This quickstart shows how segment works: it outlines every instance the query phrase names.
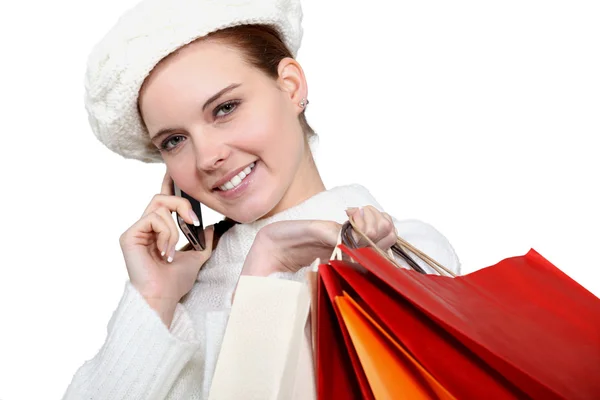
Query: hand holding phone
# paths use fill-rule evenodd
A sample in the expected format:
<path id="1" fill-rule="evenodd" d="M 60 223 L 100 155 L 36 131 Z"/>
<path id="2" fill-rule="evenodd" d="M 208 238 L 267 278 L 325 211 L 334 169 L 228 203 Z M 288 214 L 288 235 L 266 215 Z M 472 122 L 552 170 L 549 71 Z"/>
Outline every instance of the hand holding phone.
<path id="1" fill-rule="evenodd" d="M 214 228 L 209 227 L 205 230 L 200 227 L 190 211 L 193 211 L 201 222 L 200 204 L 196 200 L 174 188 L 172 178 L 166 173 L 160 193 L 154 196 L 139 219 L 122 234 L 119 240 L 123 254 L 130 282 L 148 303 L 158 314 L 167 327 L 169 327 L 177 304 L 184 295 L 189 292 L 197 280 L 199 271 L 212 254 Z M 177 251 L 176 247 L 180 236 L 178 232 L 179 228 L 183 231 L 193 247 L 201 251 Z M 177 223 L 173 218 L 172 212 L 178 213 Z"/>

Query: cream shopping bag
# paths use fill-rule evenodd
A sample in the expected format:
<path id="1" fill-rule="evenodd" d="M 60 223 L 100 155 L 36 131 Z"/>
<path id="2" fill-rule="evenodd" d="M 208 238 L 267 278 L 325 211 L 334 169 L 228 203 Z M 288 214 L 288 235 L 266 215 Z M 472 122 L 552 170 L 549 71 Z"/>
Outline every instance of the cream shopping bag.
<path id="1" fill-rule="evenodd" d="M 315 380 L 312 351 L 312 341 L 310 325 L 308 319 L 311 300 L 310 287 L 305 283 L 281 279 L 262 277 L 242 276 L 239 281 L 211 386 L 208 400 L 307 400 L 316 399 Z"/>

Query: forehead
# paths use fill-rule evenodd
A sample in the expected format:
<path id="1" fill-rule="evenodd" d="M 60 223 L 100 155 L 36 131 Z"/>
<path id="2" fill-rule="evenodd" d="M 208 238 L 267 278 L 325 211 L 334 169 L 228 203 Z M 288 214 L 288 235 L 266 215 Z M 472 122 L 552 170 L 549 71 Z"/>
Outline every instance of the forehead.
<path id="1" fill-rule="evenodd" d="M 167 68 L 188 63 L 194 63 L 200 66 L 220 65 L 233 63 L 238 64 L 243 63 L 242 53 L 233 46 L 229 45 L 224 40 L 206 39 L 200 39 L 182 47 L 161 61 L 158 66 L 160 68 Z"/>
<path id="2" fill-rule="evenodd" d="M 257 72 L 245 60 L 242 53 L 238 49 L 215 40 L 199 40 L 185 46 L 163 59 L 153 70 L 144 83 L 140 95 L 140 101 L 147 92 L 153 92 L 157 89 L 162 92 L 168 89 L 170 91 L 189 88 L 191 85 L 201 87 L 212 95 L 217 91 L 228 85 L 233 81 L 240 81 Z"/>

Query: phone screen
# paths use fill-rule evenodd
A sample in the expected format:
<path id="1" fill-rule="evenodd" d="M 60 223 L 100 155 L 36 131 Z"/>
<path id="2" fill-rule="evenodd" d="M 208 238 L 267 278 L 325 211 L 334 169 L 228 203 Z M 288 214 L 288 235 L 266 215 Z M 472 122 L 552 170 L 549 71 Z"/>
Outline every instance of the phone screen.
<path id="1" fill-rule="evenodd" d="M 175 184 L 173 184 L 174 194 L 179 197 L 186 198 L 191 204 L 193 211 L 197 215 L 201 225 L 197 227 L 195 225 L 186 223 L 178 214 L 177 219 L 179 227 L 195 250 L 200 251 L 204 250 L 206 247 L 203 226 L 201 207 L 201 203 L 184 192 L 179 189 Z"/>

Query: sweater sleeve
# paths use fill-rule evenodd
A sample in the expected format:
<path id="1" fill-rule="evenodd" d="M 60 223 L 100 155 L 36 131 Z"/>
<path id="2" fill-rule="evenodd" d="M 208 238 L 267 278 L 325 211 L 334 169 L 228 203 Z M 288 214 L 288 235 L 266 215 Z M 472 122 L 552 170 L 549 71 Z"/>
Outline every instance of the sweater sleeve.
<path id="1" fill-rule="evenodd" d="M 461 275 L 461 268 L 460 261 L 453 247 L 447 238 L 435 228 L 431 225 L 418 220 L 398 220 L 393 218 L 395 226 L 399 236 L 457 275 Z M 423 261 L 419 258 L 411 253 L 414 257 L 413 258 L 427 273 L 435 273 L 435 271 Z"/>
<path id="2" fill-rule="evenodd" d="M 134 287 L 128 282 L 118 306 L 108 325 L 108 332 L 105 342 L 97 354 L 78 369 L 65 393 L 63 400 L 97 399 L 108 400 L 126 399 L 131 400 L 143 400 L 165 399 L 177 377 L 200 346 L 193 324 L 184 306 L 180 302 L 177 306 L 171 326 L 167 328 L 158 315 L 148 304 Z"/>

